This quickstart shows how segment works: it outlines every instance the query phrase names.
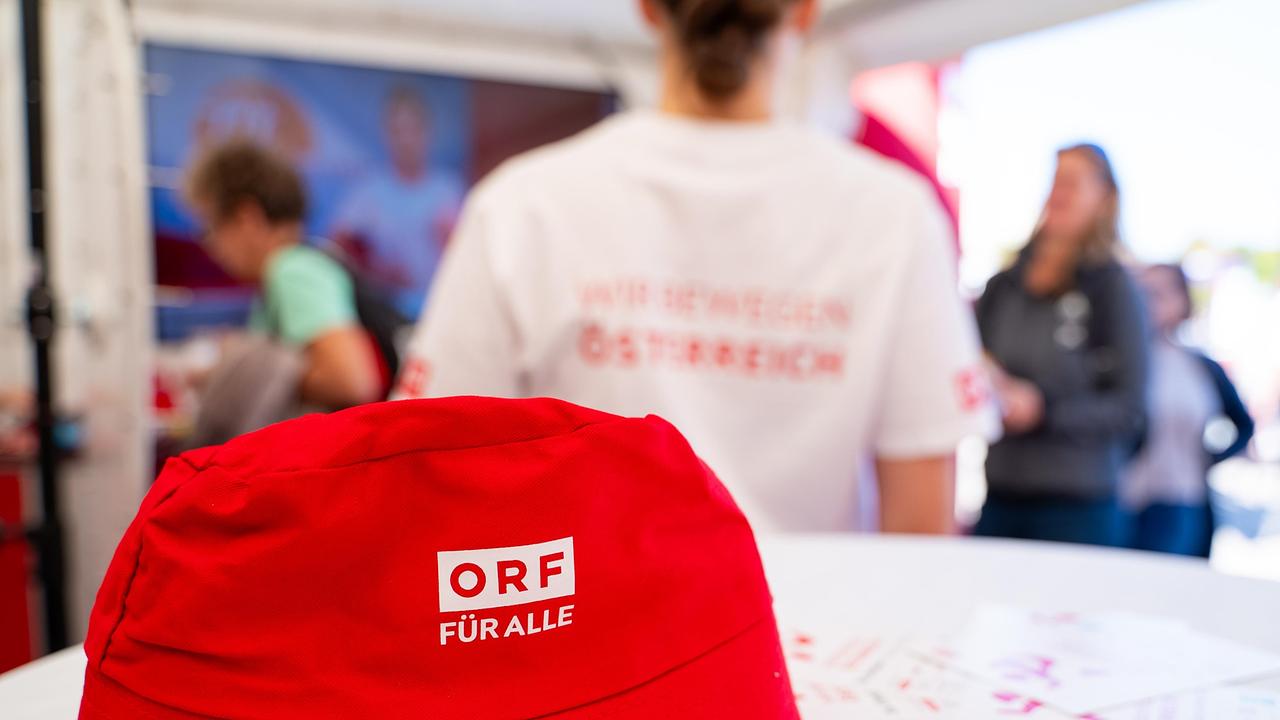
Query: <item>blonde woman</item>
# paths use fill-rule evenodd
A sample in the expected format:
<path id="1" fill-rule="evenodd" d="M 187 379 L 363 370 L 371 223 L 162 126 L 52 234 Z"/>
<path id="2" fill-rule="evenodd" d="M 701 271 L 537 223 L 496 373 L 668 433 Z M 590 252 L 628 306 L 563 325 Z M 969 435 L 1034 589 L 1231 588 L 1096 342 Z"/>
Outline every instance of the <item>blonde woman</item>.
<path id="1" fill-rule="evenodd" d="M 1013 266 L 992 278 L 978 304 L 978 319 L 984 345 L 994 367 L 996 388 L 1004 418 L 1005 437 L 990 448 L 986 466 L 989 492 L 975 533 L 982 535 L 1118 546 L 1128 543 L 1127 519 L 1116 498 L 1119 474 L 1140 444 L 1144 430 L 1148 340 L 1140 296 L 1134 281 L 1116 259 L 1119 189 L 1108 155 L 1097 145 L 1083 144 L 1060 150 L 1054 183 L 1037 230 Z"/>

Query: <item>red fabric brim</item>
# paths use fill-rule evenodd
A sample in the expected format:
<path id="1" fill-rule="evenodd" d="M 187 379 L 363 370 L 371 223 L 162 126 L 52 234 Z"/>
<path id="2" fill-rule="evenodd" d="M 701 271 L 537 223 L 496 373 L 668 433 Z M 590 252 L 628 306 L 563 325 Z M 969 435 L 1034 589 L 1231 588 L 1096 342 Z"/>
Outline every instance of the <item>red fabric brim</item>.
<path id="1" fill-rule="evenodd" d="M 543 716 L 546 720 L 652 720 L 656 718 L 732 718 L 736 720 L 799 720 L 776 627 L 771 616 L 706 653 L 639 686 L 579 707 Z M 86 720 L 208 720 L 205 716 L 195 715 L 154 703 L 131 692 L 114 681 L 90 669 L 87 673 L 80 717 Z M 600 662 L 608 662 L 606 650 L 601 653 Z"/>
<path id="2" fill-rule="evenodd" d="M 590 720 L 607 718 L 611 720 L 651 720 L 657 718 L 732 718 L 736 720 L 798 720 L 799 717 L 773 617 L 768 617 L 741 634 L 693 660 L 637 687 L 580 707 L 544 716 L 547 720 Z M 602 653 L 601 662 L 608 662 L 606 650 Z"/>

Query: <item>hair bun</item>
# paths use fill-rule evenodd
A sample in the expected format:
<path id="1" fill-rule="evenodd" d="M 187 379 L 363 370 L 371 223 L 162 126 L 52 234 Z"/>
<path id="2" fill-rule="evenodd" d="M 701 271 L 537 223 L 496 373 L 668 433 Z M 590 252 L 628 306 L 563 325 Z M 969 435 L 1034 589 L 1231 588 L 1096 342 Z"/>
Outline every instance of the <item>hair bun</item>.
<path id="1" fill-rule="evenodd" d="M 700 90 L 711 100 L 723 101 L 740 91 L 748 81 L 752 63 L 766 35 L 780 22 L 785 8 L 794 0 L 664 0 L 678 29 L 680 39 L 688 57 L 691 71 Z"/>

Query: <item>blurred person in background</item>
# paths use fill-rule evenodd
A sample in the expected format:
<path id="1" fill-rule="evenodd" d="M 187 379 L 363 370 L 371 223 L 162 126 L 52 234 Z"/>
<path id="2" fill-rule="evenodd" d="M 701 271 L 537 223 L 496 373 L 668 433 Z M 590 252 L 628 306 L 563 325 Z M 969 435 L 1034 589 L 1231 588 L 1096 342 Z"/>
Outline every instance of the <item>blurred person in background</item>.
<path id="1" fill-rule="evenodd" d="M 233 140 L 209 150 L 189 172 L 187 196 L 206 230 L 205 243 L 210 254 L 233 278 L 255 285 L 259 292 L 250 319 L 250 329 L 301 355 L 295 398 L 305 405 L 333 410 L 378 400 L 382 386 L 376 348 L 358 320 L 352 279 L 336 260 L 303 243 L 306 196 L 300 176 L 286 160 L 249 140 Z M 262 369 L 248 374 L 249 379 L 263 376 Z M 260 394 L 246 387 L 250 398 Z"/>
<path id="2" fill-rule="evenodd" d="M 33 458 L 38 448 L 38 442 L 34 426 L 35 404 L 33 394 L 27 390 L 12 388 L 0 389 L 0 466 L 27 462 Z"/>
<path id="3" fill-rule="evenodd" d="M 1254 423 L 1224 369 L 1208 357 L 1179 343 L 1176 333 L 1191 316 L 1193 307 L 1188 280 L 1180 265 L 1156 265 L 1146 269 L 1141 278 L 1154 331 L 1151 352 L 1151 385 L 1149 395 L 1149 429 L 1141 451 L 1126 471 L 1120 491 L 1125 507 L 1134 515 L 1133 548 L 1184 555 L 1208 557 L 1214 526 L 1207 485 L 1207 469 L 1245 450 L 1254 434 Z M 1234 427 L 1235 439 L 1212 450 L 1206 445 L 1207 428 L 1213 420 L 1225 416 Z"/>
<path id="4" fill-rule="evenodd" d="M 371 283 L 385 288 L 389 301 L 407 318 L 417 318 L 446 241 L 455 222 L 464 192 L 460 180 L 451 174 L 430 166 L 432 115 L 422 92 L 406 84 L 390 90 L 383 109 L 383 129 L 390 167 L 380 168 L 356 186 L 340 206 L 331 235 L 350 267 Z"/>
<path id="5" fill-rule="evenodd" d="M 990 447 L 986 465 L 989 494 L 974 532 L 979 535 L 1122 546 L 1128 542 L 1128 522 L 1117 495 L 1120 472 L 1132 456 L 1145 431 L 1148 354 L 1144 312 L 1135 281 L 1117 259 L 1119 190 L 1108 155 L 1097 145 L 1084 144 L 1060 150 L 1054 183 L 1037 229 L 1013 266 L 992 278 L 977 305 L 978 320 L 1004 419 L 1005 437 Z"/>
<path id="6" fill-rule="evenodd" d="M 577 137 L 510 162 L 486 180 L 469 199 L 411 348 L 398 390 L 403 397 L 456 395 L 551 396 L 625 415 L 658 414 L 677 425 L 726 484 L 760 531 L 835 531 L 879 528 L 895 532 L 946 533 L 954 526 L 954 450 L 962 437 L 997 431 L 996 415 L 987 401 L 974 320 L 958 297 L 954 251 L 946 219 L 931 188 L 911 171 L 834 138 L 776 121 L 773 105 L 782 58 L 817 19 L 816 0 L 641 0 L 639 8 L 660 39 L 662 79 L 660 109 L 618 115 Z"/>

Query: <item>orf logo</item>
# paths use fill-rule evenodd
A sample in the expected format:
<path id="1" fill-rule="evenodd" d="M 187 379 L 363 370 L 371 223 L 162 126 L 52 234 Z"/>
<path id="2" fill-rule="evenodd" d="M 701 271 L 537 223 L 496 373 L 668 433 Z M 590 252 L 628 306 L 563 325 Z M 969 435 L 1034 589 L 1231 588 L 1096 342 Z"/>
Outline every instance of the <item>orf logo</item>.
<path id="1" fill-rule="evenodd" d="M 475 550 L 438 552 L 438 568 L 440 612 L 467 611 L 518 605 L 575 595 L 573 539 L 570 537 L 533 545 Z"/>

